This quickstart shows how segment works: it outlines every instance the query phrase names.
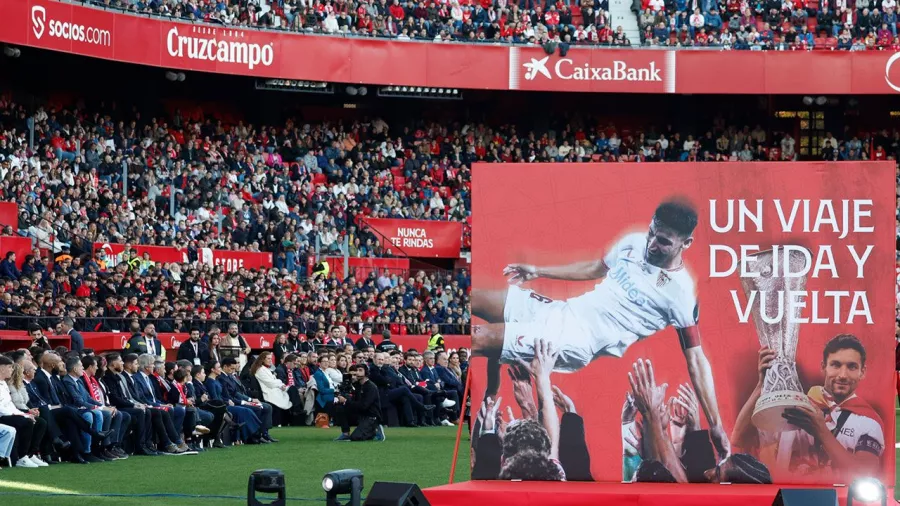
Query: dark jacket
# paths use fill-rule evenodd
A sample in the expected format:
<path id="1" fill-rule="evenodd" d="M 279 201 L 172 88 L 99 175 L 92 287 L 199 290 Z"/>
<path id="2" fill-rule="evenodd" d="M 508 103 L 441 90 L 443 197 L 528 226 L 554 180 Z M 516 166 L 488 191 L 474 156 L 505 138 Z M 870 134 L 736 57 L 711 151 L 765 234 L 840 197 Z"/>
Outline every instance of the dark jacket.
<path id="1" fill-rule="evenodd" d="M 187 360 L 193 363 L 195 358 L 201 359 L 198 365 L 202 365 L 208 363 L 211 358 L 209 350 L 207 345 L 201 341 L 197 343 L 198 349 L 196 355 L 191 341 L 187 340 L 180 345 L 177 355 L 177 360 Z"/>

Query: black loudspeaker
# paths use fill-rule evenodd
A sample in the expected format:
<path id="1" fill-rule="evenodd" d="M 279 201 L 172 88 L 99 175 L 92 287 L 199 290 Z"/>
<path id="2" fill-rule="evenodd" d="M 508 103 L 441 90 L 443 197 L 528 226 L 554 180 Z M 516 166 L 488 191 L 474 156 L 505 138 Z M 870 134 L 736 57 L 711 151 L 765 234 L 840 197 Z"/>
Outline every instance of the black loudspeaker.
<path id="1" fill-rule="evenodd" d="M 366 497 L 364 506 L 430 506 L 430 504 L 418 486 L 414 484 L 386 482 L 376 482 Z"/>
<path id="2" fill-rule="evenodd" d="M 773 503 L 773 506 L 838 506 L 838 500 L 837 491 L 833 489 L 780 489 Z"/>

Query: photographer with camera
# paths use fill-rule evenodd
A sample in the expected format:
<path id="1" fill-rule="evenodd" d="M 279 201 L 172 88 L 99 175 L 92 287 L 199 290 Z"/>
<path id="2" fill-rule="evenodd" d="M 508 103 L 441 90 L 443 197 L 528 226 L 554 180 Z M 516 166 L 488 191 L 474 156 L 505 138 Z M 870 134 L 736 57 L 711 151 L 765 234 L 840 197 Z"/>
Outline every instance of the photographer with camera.
<path id="1" fill-rule="evenodd" d="M 363 441 L 368 440 L 385 441 L 384 428 L 380 425 L 382 417 L 378 389 L 369 379 L 368 367 L 362 364 L 357 364 L 350 367 L 352 385 L 346 397 L 343 387 L 340 395 L 335 398 L 335 406 L 334 413 L 336 424 L 340 425 L 342 433 L 335 441 Z M 356 429 L 350 434 L 350 426 L 352 422 L 356 422 Z"/>

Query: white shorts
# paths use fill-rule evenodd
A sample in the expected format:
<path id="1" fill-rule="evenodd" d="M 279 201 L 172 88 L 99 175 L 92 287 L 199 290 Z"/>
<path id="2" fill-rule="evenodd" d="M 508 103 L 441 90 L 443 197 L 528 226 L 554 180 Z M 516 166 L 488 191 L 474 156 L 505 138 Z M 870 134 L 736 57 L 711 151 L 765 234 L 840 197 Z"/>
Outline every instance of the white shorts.
<path id="1" fill-rule="evenodd" d="M 588 365 L 594 358 L 590 339 L 566 301 L 556 301 L 542 296 L 530 290 L 525 290 L 515 286 L 509 286 L 504 311 L 505 329 L 501 361 L 507 363 L 515 362 L 519 358 L 529 363 L 533 358 L 535 340 L 540 338 L 551 342 L 560 352 L 554 371 L 559 372 L 574 372 Z"/>

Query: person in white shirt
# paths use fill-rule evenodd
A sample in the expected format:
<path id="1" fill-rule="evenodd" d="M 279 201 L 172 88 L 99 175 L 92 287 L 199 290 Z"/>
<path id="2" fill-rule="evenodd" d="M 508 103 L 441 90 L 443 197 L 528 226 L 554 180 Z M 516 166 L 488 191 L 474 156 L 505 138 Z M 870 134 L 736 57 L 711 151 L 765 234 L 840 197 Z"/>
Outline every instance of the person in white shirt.
<path id="1" fill-rule="evenodd" d="M 283 410 L 290 410 L 293 405 L 287 392 L 288 387 L 271 372 L 274 366 L 273 357 L 273 353 L 264 350 L 258 357 L 251 367 L 251 375 L 255 377 L 259 383 L 264 401 L 269 403 Z"/>
<path id="2" fill-rule="evenodd" d="M 17 458 L 15 467 L 28 468 L 46 467 L 48 464 L 39 457 L 39 447 L 47 428 L 47 422 L 40 418 L 33 412 L 24 412 L 18 409 L 12 401 L 7 381 L 13 376 L 13 362 L 10 358 L 0 355 L 0 424 L 10 426 L 16 429 L 14 454 Z"/>
<path id="3" fill-rule="evenodd" d="M 689 204 L 678 201 L 666 201 L 657 206 L 647 234 L 629 234 L 619 240 L 603 258 L 554 267 L 541 267 L 523 264 L 509 264 L 503 272 L 512 284 L 502 291 L 473 290 L 471 312 L 489 323 L 473 327 L 472 353 L 500 363 L 514 363 L 533 360 L 538 339 L 547 340 L 559 354 L 554 370 L 558 372 L 576 372 L 600 357 L 622 357 L 631 345 L 671 326 L 676 329 L 691 378 L 709 423 L 711 438 L 723 459 L 730 454 L 730 445 L 719 414 L 711 368 L 701 345 L 698 323 L 699 311 L 694 279 L 684 266 L 683 254 L 693 243 L 693 233 L 698 221 L 697 211 Z M 566 300 L 554 300 L 517 286 L 539 278 L 569 281 L 601 280 L 591 292 Z"/>

